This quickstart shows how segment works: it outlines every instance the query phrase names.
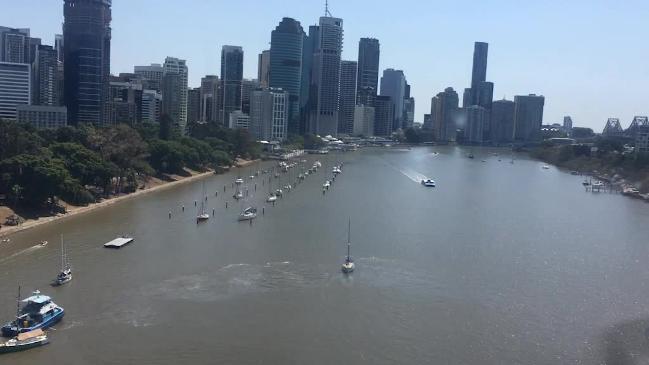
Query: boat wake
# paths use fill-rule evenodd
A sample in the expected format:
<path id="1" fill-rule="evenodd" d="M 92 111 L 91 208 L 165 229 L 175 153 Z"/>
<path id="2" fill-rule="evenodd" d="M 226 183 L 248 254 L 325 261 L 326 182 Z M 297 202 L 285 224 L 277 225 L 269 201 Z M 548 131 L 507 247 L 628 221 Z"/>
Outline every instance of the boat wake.
<path id="1" fill-rule="evenodd" d="M 10 255 L 4 258 L 0 259 L 0 263 L 4 263 L 9 261 L 22 255 L 31 253 L 40 249 L 44 247 L 45 246 L 40 245 L 36 245 L 20 251 Z"/>
<path id="2" fill-rule="evenodd" d="M 424 175 L 414 170 L 410 169 L 397 169 L 400 173 L 408 178 L 414 182 L 419 183 L 423 180 L 427 180 L 429 178 Z"/>

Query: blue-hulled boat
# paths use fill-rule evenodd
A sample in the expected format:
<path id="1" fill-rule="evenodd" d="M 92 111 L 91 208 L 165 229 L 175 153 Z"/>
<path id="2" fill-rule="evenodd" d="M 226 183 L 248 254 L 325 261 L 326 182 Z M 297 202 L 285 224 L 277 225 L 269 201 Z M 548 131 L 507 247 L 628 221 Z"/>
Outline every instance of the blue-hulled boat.
<path id="1" fill-rule="evenodd" d="M 0 329 L 4 337 L 14 337 L 21 333 L 29 332 L 38 329 L 46 329 L 58 323 L 64 317 L 64 309 L 53 302 L 49 296 L 43 295 L 38 291 L 35 291 L 32 296 L 22 300 L 22 307 L 19 301 L 17 316 L 15 320 L 7 324 Z"/>

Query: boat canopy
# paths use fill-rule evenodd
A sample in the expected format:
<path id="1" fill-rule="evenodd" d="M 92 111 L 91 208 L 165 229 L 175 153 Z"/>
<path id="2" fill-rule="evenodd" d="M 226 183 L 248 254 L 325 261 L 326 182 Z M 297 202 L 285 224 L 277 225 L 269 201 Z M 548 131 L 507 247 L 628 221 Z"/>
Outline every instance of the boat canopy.
<path id="1" fill-rule="evenodd" d="M 18 334 L 17 338 L 18 340 L 19 341 L 23 341 L 44 335 L 44 333 L 41 329 L 37 329 L 35 330 Z"/>
<path id="2" fill-rule="evenodd" d="M 42 295 L 38 293 L 35 292 L 33 296 L 27 298 L 22 300 L 23 303 L 45 304 L 51 301 L 51 298 L 48 296 Z"/>

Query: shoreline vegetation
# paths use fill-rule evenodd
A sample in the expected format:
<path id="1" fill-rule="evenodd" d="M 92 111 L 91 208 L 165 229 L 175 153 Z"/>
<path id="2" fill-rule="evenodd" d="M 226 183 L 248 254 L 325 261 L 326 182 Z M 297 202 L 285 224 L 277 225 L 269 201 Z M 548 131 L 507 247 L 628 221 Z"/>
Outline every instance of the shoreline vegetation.
<path id="1" fill-rule="evenodd" d="M 37 130 L 30 125 L 0 120 L 0 237 L 53 221 L 90 211 L 150 192 L 196 180 L 208 175 L 225 171 L 234 166 L 244 166 L 257 161 L 261 155 L 261 148 L 245 130 L 231 130 L 213 124 L 190 123 L 182 136 L 169 117 L 162 115 L 160 124 L 139 124 L 132 126 L 121 124 L 106 126 L 80 125 L 76 127 L 68 126 L 56 129 Z"/>
<path id="2" fill-rule="evenodd" d="M 608 190 L 620 192 L 625 195 L 644 200 L 649 202 L 649 157 L 636 154 L 628 151 L 622 142 L 614 139 L 600 138 L 593 143 L 557 146 L 546 144 L 529 150 L 530 156 L 563 169 L 583 175 L 590 176 L 606 185 Z"/>
<path id="3" fill-rule="evenodd" d="M 0 237 L 5 237 L 20 232 L 73 217 L 79 215 L 91 212 L 142 196 L 201 180 L 215 174 L 214 170 L 199 172 L 188 170 L 188 176 L 169 176 L 165 181 L 158 178 L 149 178 L 147 182 L 143 187 L 136 191 L 131 193 L 110 197 L 99 202 L 89 204 L 85 206 L 80 206 L 66 205 L 66 212 L 57 214 L 52 216 L 44 216 L 28 219 L 16 226 L 3 226 L 0 230 Z M 261 160 L 236 160 L 235 167 L 242 168 L 251 165 Z M 10 208 L 6 207 L 0 206 L 0 219 L 4 220 L 10 215 L 15 213 Z"/>

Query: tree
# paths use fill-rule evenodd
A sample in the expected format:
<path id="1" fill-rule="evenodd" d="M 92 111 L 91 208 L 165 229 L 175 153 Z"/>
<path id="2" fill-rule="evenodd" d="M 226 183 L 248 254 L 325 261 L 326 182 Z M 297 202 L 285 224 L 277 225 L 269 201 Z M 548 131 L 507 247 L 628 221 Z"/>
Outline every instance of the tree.
<path id="1" fill-rule="evenodd" d="M 182 172 L 184 165 L 184 158 L 182 146 L 176 142 L 160 140 L 153 140 L 150 144 L 150 157 L 149 159 L 152 166 L 159 172 L 174 173 Z"/>
<path id="2" fill-rule="evenodd" d="M 112 178 L 118 174 L 118 169 L 116 165 L 108 161 L 103 160 L 96 152 L 92 151 L 77 143 L 56 143 L 49 148 L 54 154 L 58 158 L 64 161 L 67 168 L 74 177 L 80 180 L 83 185 L 92 185 L 102 187 L 105 191 L 109 188 Z"/>
<path id="3" fill-rule="evenodd" d="M 303 136 L 304 142 L 304 148 L 310 150 L 316 150 L 322 148 L 325 144 L 322 140 L 322 139 L 315 135 L 311 134 L 307 134 Z"/>
<path id="4" fill-rule="evenodd" d="M 163 140 L 169 140 L 173 139 L 175 135 L 174 120 L 167 114 L 161 115 L 159 133 L 159 138 Z"/>
<path id="5" fill-rule="evenodd" d="M 575 138 L 590 138 L 595 136 L 595 134 L 591 128 L 577 127 L 573 127 L 572 132 L 572 137 Z"/>
<path id="6" fill-rule="evenodd" d="M 417 144 L 422 142 L 422 139 L 420 135 L 418 130 L 414 128 L 407 128 L 404 133 L 406 141 L 409 143 L 413 144 Z"/>

